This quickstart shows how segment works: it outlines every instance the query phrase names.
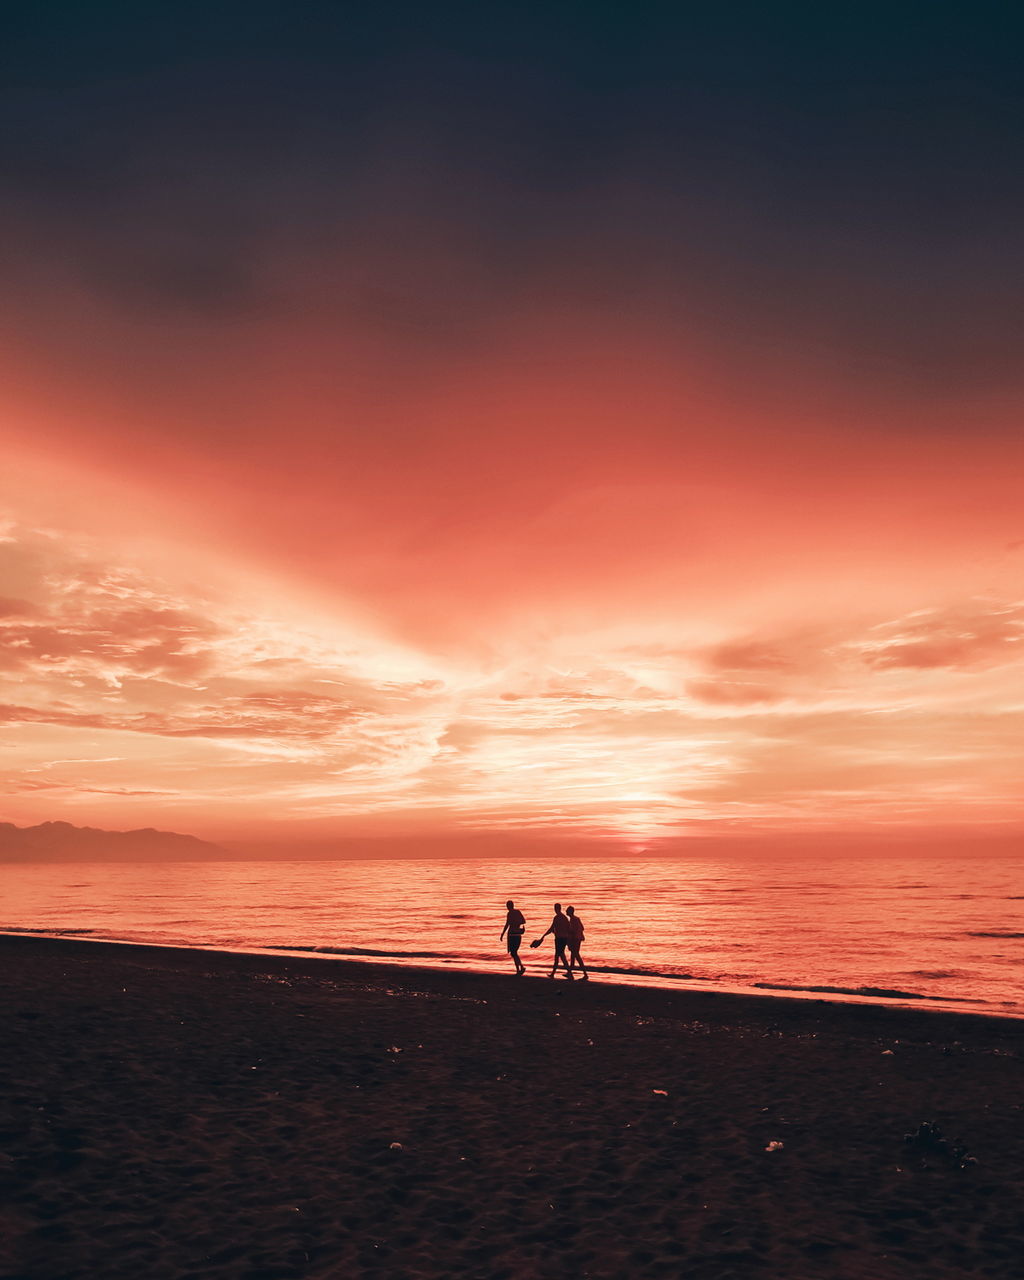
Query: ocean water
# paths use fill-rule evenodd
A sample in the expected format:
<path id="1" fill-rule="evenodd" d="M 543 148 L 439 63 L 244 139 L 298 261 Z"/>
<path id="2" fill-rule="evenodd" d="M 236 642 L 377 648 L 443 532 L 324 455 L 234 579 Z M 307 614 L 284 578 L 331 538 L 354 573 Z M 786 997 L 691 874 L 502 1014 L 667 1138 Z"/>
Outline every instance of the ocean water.
<path id="1" fill-rule="evenodd" d="M 573 904 L 586 925 L 584 956 L 595 978 L 656 985 L 773 991 L 1024 1016 L 1024 866 L 1004 857 L 972 860 L 766 861 L 649 859 L 587 861 L 433 860 L 173 863 L 143 866 L 118 862 L 1 867 L 0 930 L 72 934 L 95 938 L 260 950 L 308 952 L 405 964 L 512 972 L 500 938 L 507 898 L 513 898 L 528 919 L 522 954 L 531 972 L 541 975 L 550 968 L 550 939 L 536 952 L 527 945 L 549 925 L 554 900 Z"/>

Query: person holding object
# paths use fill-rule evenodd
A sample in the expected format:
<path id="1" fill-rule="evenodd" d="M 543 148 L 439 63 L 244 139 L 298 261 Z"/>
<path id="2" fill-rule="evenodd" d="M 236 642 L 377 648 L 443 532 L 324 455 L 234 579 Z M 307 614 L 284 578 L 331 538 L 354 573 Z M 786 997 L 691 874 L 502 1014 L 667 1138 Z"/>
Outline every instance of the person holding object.
<path id="1" fill-rule="evenodd" d="M 570 905 L 566 909 L 569 930 L 568 945 L 571 959 L 569 967 L 570 971 L 578 967 L 582 972 L 582 980 L 589 980 L 589 975 L 581 955 L 581 945 L 585 938 L 583 923 L 579 916 L 575 913 L 574 907 Z"/>
<path id="2" fill-rule="evenodd" d="M 554 903 L 554 915 L 550 926 L 540 938 L 531 943 L 532 947 L 539 946 L 545 937 L 552 933 L 554 940 L 554 954 L 552 967 L 549 977 L 553 978 L 560 962 L 565 969 L 567 979 L 572 980 L 574 977 L 566 957 L 566 948 L 569 942 L 569 925 L 567 917 L 563 914 L 561 904 Z"/>
<path id="3" fill-rule="evenodd" d="M 514 962 L 516 970 L 516 976 L 522 976 L 525 972 L 525 968 L 519 956 L 520 941 L 525 930 L 525 918 L 522 912 L 515 908 L 513 900 L 506 901 L 507 917 L 499 939 L 507 939 L 507 949 Z"/>

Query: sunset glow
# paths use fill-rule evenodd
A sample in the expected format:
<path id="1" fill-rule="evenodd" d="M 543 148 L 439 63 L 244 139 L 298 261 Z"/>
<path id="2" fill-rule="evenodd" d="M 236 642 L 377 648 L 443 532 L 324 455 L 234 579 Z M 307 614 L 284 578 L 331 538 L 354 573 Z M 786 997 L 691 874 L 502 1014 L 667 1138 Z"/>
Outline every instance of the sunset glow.
<path id="1" fill-rule="evenodd" d="M 1024 543 L 1020 380 L 998 303 L 1014 221 L 998 203 L 964 196 L 956 232 L 936 214 L 951 148 L 963 190 L 996 181 L 969 139 L 931 140 L 925 107 L 907 106 L 906 136 L 922 139 L 910 177 L 885 153 L 856 149 L 878 124 L 846 70 L 819 96 L 850 94 L 849 137 L 820 152 L 810 118 L 792 119 L 763 68 L 720 111 L 713 69 L 658 83 L 655 42 L 635 56 L 656 69 L 615 87 L 615 114 L 592 107 L 593 156 L 565 122 L 590 90 L 576 62 L 539 71 L 522 98 L 515 63 L 486 71 L 468 55 L 425 53 L 409 36 L 363 81 L 280 70 L 272 123 L 229 110 L 226 82 L 255 103 L 263 74 L 218 44 L 204 64 L 160 66 L 142 92 L 150 113 L 120 113 L 116 77 L 67 89 L 91 128 L 92 196 L 62 200 L 29 168 L 8 210 L 3 411 L 8 459 L 1 480 L 4 787 L 10 821 L 169 826 L 218 840 L 596 838 L 627 851 L 675 837 L 845 832 L 1006 834 L 1024 825 Z M 54 122 L 21 87 L 42 155 Z M 693 103 L 707 98 L 702 145 L 681 142 Z M 789 143 L 805 161 L 798 175 L 786 167 Z M 79 183 L 70 161 L 51 184 Z"/>
<path id="2" fill-rule="evenodd" d="M 842 469 L 789 454 L 808 490 L 802 501 L 786 474 L 759 481 L 748 458 L 727 483 L 713 461 L 675 481 L 672 463 L 598 485 L 555 471 L 553 452 L 571 452 L 579 442 L 554 419 L 534 458 L 547 493 L 531 495 L 527 514 L 520 479 L 501 474 L 496 451 L 486 510 L 466 475 L 466 512 L 401 470 L 370 500 L 358 474 L 348 496 L 309 514 L 301 492 L 329 485 L 319 468 L 265 509 L 240 481 L 219 511 L 136 440 L 133 475 L 107 484 L 92 512 L 92 472 L 31 462 L 41 492 L 58 492 L 77 519 L 56 525 L 51 501 L 37 520 L 26 496 L 11 491 L 1 553 L 10 595 L 3 603 L 5 783 L 14 822 L 60 817 L 96 825 L 168 825 L 240 839 L 288 827 L 314 835 L 516 831 L 645 841 L 679 835 L 962 825 L 1005 828 L 1021 821 L 1018 748 L 1024 714 L 1024 601 L 1013 593 L 1022 548 L 1014 545 L 1016 510 L 998 503 L 999 473 L 1013 477 L 1007 444 L 981 469 L 975 441 L 962 452 L 982 476 L 973 489 L 961 466 L 905 481 L 901 509 L 886 508 L 892 470 L 848 484 Z M 651 448 L 641 424 L 623 432 L 624 461 Z M 272 491 L 275 472 L 268 458 L 258 492 Z M 156 519 L 146 519 L 148 486 L 155 492 Z"/>

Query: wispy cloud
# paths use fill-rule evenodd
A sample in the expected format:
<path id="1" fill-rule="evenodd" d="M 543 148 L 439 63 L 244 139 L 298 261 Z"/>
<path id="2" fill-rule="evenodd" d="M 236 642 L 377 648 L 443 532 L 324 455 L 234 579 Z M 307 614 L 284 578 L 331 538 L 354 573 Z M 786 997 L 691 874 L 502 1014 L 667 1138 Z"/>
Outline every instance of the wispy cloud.
<path id="1" fill-rule="evenodd" d="M 1024 656 L 1024 602 L 973 601 L 959 606 L 925 611 L 876 626 L 872 638 L 860 642 L 859 648 L 866 662 L 875 667 L 892 669 L 979 668 L 1017 662 Z"/>
<path id="2" fill-rule="evenodd" d="M 442 658 L 381 634 L 366 622 L 326 624 L 243 592 L 215 594 L 132 565 L 116 565 L 78 538 L 11 527 L 3 550 L 21 591 L 0 604 L 0 725 L 10 769 L 4 787 L 29 816 L 96 814 L 204 815 L 212 822 L 253 830 L 266 814 L 282 820 L 434 822 L 495 832 L 527 830 L 645 841 L 690 830 L 919 821 L 929 814 L 1014 813 L 1021 803 L 1014 762 L 1024 723 L 1024 607 L 1013 601 L 961 601 L 845 627 L 830 619 L 673 645 L 619 628 L 613 639 L 585 629 L 551 638 L 524 637 L 489 654 Z"/>

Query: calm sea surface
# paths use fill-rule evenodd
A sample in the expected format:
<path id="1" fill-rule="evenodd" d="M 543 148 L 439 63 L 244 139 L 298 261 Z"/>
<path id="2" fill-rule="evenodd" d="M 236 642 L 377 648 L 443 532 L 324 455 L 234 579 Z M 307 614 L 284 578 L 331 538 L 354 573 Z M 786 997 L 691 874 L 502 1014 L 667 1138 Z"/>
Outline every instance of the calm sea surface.
<path id="1" fill-rule="evenodd" d="M 714 862 L 669 860 L 579 861 L 434 860 L 223 863 L 8 865 L 1 868 L 0 930 L 74 933 L 98 938 L 248 949 L 311 950 L 398 963 L 512 972 L 499 938 L 509 896 L 528 918 L 523 955 L 531 972 L 547 972 L 551 941 L 535 952 L 525 944 L 549 925 L 553 901 L 574 904 L 587 929 L 583 953 L 596 977 L 658 985 L 803 990 L 829 987 L 849 996 L 1024 1015 L 1024 867 L 1018 859 L 971 860 Z"/>

